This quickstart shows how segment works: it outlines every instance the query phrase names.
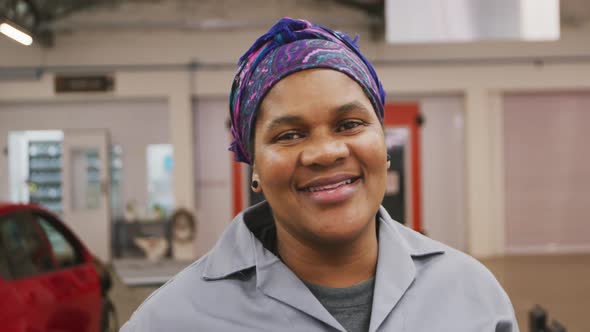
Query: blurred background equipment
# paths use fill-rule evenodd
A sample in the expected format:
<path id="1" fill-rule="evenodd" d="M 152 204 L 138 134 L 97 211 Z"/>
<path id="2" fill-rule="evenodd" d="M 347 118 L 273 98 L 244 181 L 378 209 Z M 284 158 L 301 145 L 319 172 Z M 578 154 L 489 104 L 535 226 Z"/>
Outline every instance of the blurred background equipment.
<path id="1" fill-rule="evenodd" d="M 567 332 L 566 328 L 559 322 L 555 320 L 552 320 L 551 324 L 547 325 L 547 321 L 548 317 L 546 310 L 539 305 L 535 305 L 529 312 L 529 332 Z"/>
<path id="2" fill-rule="evenodd" d="M 171 237 L 172 241 L 171 245 L 172 253 L 172 257 L 176 260 L 189 262 L 195 259 L 194 248 L 194 241 L 197 231 L 197 223 L 193 214 L 186 209 L 177 209 L 171 217 Z"/>
<path id="3" fill-rule="evenodd" d="M 157 262 L 161 260 L 167 252 L 169 244 L 166 238 L 162 237 L 134 237 L 134 242 L 143 252 L 145 256 L 149 261 L 153 262 Z"/>
<path id="4" fill-rule="evenodd" d="M 535 305 L 529 312 L 529 322 L 530 332 L 536 332 L 545 331 L 547 322 L 547 315 L 544 309 L 542 309 L 539 305 Z"/>

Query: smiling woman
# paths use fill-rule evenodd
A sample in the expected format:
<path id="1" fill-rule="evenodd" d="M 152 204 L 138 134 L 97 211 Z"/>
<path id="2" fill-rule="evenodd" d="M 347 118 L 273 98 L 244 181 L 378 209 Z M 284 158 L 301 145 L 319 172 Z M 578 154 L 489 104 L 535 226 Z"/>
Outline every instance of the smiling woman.
<path id="1" fill-rule="evenodd" d="M 252 165 L 252 191 L 264 194 L 267 200 L 240 213 L 232 222 L 211 252 L 196 262 L 147 299 L 124 327 L 123 331 L 429 331 L 518 331 L 511 302 L 491 273 L 471 257 L 425 237 L 395 222 L 381 205 L 384 195 L 389 164 L 383 130 L 385 94 L 375 71 L 352 40 L 340 33 L 304 21 L 285 18 L 278 22 L 241 57 L 230 95 L 230 110 L 234 139 L 231 148 L 238 160 Z"/>
<path id="2" fill-rule="evenodd" d="M 264 193 L 273 211 L 278 239 L 278 250 L 284 262 L 291 266 L 298 275 L 308 282 L 336 287 L 349 286 L 366 280 L 374 274 L 374 268 L 359 268 L 355 265 L 334 266 L 332 250 L 337 250 L 341 254 L 351 249 L 350 256 L 357 257 L 353 251 L 357 248 L 365 248 L 363 260 L 375 262 L 377 255 L 375 216 L 384 194 L 387 168 L 386 149 L 381 123 L 363 89 L 352 79 L 339 71 L 324 69 L 314 69 L 295 73 L 278 82 L 270 91 L 261 104 L 255 129 L 253 179 L 261 184 L 255 191 Z M 334 273 L 307 270 L 310 258 L 317 261 L 312 265 L 321 269 L 334 268 Z M 343 274 L 348 266 L 350 271 Z"/>

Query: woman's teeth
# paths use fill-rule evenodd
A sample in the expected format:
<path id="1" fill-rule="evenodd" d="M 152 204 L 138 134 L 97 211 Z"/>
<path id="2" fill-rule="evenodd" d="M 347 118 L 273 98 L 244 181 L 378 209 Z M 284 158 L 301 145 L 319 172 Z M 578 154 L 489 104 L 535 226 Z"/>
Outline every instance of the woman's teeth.
<path id="1" fill-rule="evenodd" d="M 337 183 L 324 186 L 315 187 L 311 187 L 303 189 L 303 191 L 308 192 L 314 192 L 328 190 L 334 189 L 341 186 L 353 183 L 353 179 L 347 179 L 349 180 L 342 181 Z"/>

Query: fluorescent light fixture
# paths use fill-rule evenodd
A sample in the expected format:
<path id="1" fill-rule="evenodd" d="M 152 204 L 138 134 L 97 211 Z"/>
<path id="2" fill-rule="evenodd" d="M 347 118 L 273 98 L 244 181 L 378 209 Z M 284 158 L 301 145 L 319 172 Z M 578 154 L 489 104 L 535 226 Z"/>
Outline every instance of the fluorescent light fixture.
<path id="1" fill-rule="evenodd" d="M 31 36 L 24 32 L 14 27 L 7 23 L 4 23 L 0 24 L 0 32 L 18 42 L 24 45 L 28 46 L 32 44 L 33 40 Z"/>
<path id="2" fill-rule="evenodd" d="M 521 35 L 524 40 L 534 41 L 543 40 L 558 40 L 560 36 L 560 5 L 559 1 L 553 0 L 521 0 L 520 7 L 521 18 L 520 23 L 520 27 Z"/>
<path id="3" fill-rule="evenodd" d="M 385 0 L 386 30 L 386 38 L 389 43 L 426 43 L 469 42 L 487 40 L 553 41 L 559 39 L 560 33 L 559 0 Z"/>

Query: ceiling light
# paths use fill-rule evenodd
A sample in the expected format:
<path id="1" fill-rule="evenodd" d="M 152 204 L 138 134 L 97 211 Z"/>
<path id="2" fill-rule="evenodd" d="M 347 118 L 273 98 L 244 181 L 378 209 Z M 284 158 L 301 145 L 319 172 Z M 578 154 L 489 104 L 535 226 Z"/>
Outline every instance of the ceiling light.
<path id="1" fill-rule="evenodd" d="M 4 23 L 0 24 L 0 32 L 7 36 L 24 45 L 28 46 L 32 44 L 33 40 L 31 36 L 24 32 L 14 27 L 7 23 Z"/>
<path id="2" fill-rule="evenodd" d="M 446 43 L 469 42 L 488 40 L 550 41 L 558 40 L 560 35 L 560 23 L 559 0 L 417 0 L 385 0 L 386 40 L 390 43 L 398 44 L 417 43 Z"/>

